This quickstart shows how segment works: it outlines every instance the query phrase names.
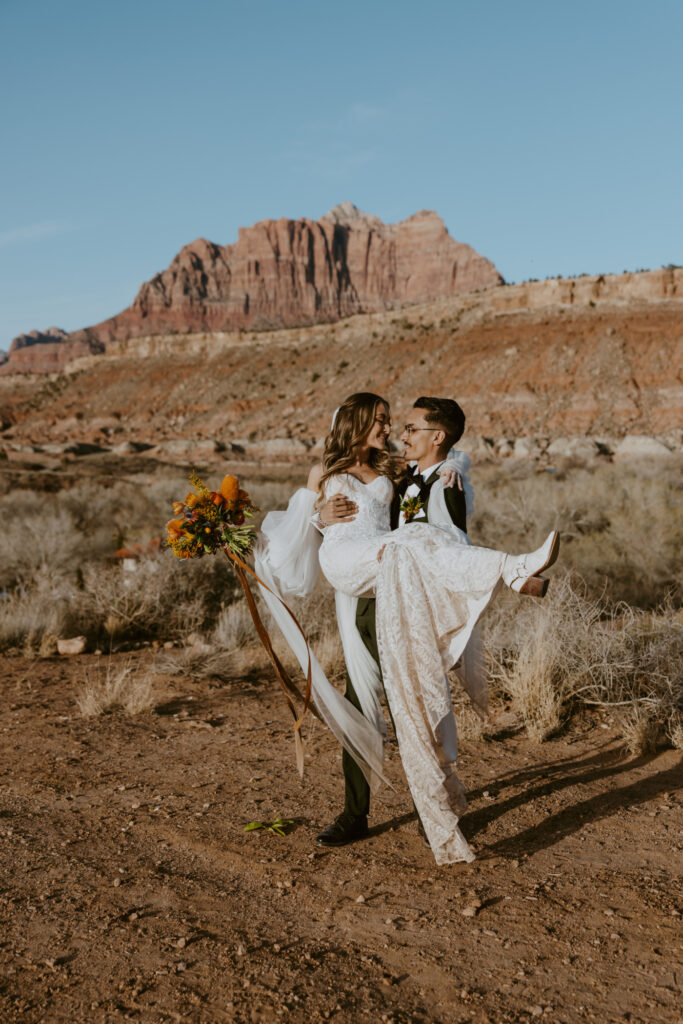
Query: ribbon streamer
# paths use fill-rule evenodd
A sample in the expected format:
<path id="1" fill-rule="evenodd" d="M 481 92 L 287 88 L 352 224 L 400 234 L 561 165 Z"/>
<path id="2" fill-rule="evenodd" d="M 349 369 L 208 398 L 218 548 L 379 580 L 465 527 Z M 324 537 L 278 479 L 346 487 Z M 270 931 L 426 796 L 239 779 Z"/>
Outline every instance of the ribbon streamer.
<path id="1" fill-rule="evenodd" d="M 310 706 L 312 686 L 312 672 L 311 653 L 307 638 L 295 615 L 279 595 L 274 592 L 247 564 L 226 545 L 222 547 L 226 556 L 232 563 L 236 574 L 242 586 L 250 613 L 258 635 L 270 659 L 294 720 L 294 733 L 297 767 L 301 778 L 304 772 L 304 748 L 301 733 L 301 725 Z M 275 652 L 268 632 L 262 620 L 249 584 L 248 574 L 279 600 L 299 630 L 305 642 L 308 655 L 306 691 L 303 697 Z M 292 694 L 304 701 L 302 712 L 298 715 Z M 317 715 L 313 707 L 311 712 Z"/>

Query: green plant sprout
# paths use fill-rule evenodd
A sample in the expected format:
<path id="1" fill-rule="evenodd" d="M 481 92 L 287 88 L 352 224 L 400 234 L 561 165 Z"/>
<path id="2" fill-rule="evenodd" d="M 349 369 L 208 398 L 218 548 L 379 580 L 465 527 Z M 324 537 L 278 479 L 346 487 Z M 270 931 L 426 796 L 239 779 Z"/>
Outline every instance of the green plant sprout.
<path id="1" fill-rule="evenodd" d="M 273 821 L 269 823 L 258 821 L 253 821 L 247 824 L 242 831 L 247 832 L 262 829 L 267 830 L 279 835 L 283 836 L 287 835 L 290 828 L 295 822 L 290 819 L 285 819 L 278 815 Z"/>

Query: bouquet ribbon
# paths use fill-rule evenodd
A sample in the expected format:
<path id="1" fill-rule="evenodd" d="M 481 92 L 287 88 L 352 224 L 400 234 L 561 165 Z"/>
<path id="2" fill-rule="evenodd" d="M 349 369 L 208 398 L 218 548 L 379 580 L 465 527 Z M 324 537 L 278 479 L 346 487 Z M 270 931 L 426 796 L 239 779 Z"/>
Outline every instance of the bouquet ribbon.
<path id="1" fill-rule="evenodd" d="M 243 588 L 248 607 L 258 635 L 267 653 L 282 688 L 294 721 L 294 732 L 297 766 L 299 773 L 303 778 L 304 764 L 304 753 L 301 726 L 310 705 L 312 686 L 312 672 L 311 653 L 306 636 L 295 615 L 279 595 L 272 590 L 243 559 L 226 545 L 222 548 L 226 556 L 232 563 L 236 574 Z M 279 600 L 298 629 L 306 643 L 308 661 L 306 679 L 306 691 L 303 697 L 275 652 L 268 632 L 262 620 L 249 584 L 249 576 Z M 292 696 L 303 700 L 303 708 L 299 716 Z"/>

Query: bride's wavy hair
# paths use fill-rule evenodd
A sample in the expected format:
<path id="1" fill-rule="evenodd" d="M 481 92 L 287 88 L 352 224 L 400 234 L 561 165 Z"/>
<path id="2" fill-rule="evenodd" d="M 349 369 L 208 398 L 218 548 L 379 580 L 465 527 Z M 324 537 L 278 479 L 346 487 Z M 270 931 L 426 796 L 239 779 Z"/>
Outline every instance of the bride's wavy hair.
<path id="1" fill-rule="evenodd" d="M 337 410 L 329 433 L 326 437 L 322 462 L 323 470 L 319 486 L 319 501 L 324 500 L 324 484 L 332 476 L 346 471 L 355 463 L 357 447 L 363 444 L 374 424 L 379 406 L 384 405 L 389 411 L 389 403 L 380 396 L 373 393 L 361 392 L 349 396 Z M 372 449 L 369 458 L 369 465 L 379 474 L 393 479 L 399 474 L 396 462 L 389 452 Z"/>

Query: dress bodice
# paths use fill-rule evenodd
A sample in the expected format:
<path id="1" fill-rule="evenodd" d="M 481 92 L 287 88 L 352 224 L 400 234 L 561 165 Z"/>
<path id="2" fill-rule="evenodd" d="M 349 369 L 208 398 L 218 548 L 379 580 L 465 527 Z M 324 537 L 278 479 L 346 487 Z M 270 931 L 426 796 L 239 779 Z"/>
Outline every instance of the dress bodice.
<path id="1" fill-rule="evenodd" d="M 325 483 L 325 496 L 326 500 L 336 494 L 343 494 L 356 503 L 359 508 L 353 521 L 346 523 L 335 524 L 325 529 L 324 544 L 374 538 L 390 530 L 390 512 L 393 495 L 393 484 L 387 476 L 379 476 L 367 485 L 351 474 L 343 473 L 332 477 Z"/>

